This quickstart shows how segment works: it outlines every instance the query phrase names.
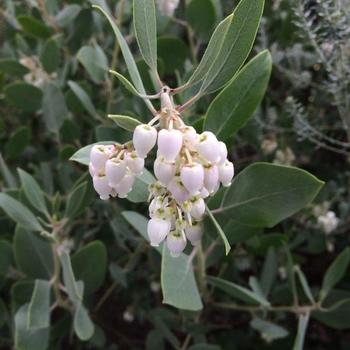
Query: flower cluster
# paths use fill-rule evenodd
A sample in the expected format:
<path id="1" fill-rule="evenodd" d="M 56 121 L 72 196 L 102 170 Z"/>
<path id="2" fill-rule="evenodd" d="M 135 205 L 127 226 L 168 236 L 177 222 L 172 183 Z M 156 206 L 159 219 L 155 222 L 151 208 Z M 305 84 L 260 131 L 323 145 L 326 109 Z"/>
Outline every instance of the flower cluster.
<path id="1" fill-rule="evenodd" d="M 179 5 L 180 1 L 181 0 L 157 0 L 158 10 L 159 8 L 160 13 L 166 16 L 171 17 L 173 16 L 175 11 Z"/>
<path id="2" fill-rule="evenodd" d="M 132 143 L 121 146 L 94 146 L 91 151 L 90 164 L 90 172 L 93 177 L 94 187 L 102 199 L 107 199 L 112 196 L 126 197 L 132 186 L 136 175 L 140 174 L 144 166 L 144 160 L 157 143 L 157 155 L 154 165 L 154 173 L 158 181 L 150 186 L 150 196 L 148 234 L 152 246 L 157 246 L 166 239 L 166 244 L 172 256 L 179 256 L 186 246 L 188 239 L 194 247 L 200 242 L 203 232 L 202 220 L 204 216 L 206 208 L 204 199 L 218 192 L 221 183 L 224 187 L 230 186 L 234 173 L 234 166 L 227 158 L 227 148 L 223 142 L 219 142 L 214 134 L 208 131 L 198 134 L 193 127 L 185 125 L 178 111 L 173 107 L 168 95 L 164 93 L 161 97 L 162 105 L 161 112 L 148 124 L 138 125 L 134 130 Z"/>

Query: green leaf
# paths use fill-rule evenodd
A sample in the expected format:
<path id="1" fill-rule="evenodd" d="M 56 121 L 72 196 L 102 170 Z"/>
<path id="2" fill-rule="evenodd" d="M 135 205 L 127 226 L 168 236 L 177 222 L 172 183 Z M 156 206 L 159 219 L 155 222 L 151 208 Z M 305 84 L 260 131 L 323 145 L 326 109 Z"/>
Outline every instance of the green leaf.
<path id="1" fill-rule="evenodd" d="M 143 174 L 136 177 L 133 187 L 132 191 L 128 193 L 127 199 L 132 202 L 135 203 L 139 203 L 146 202 L 149 196 L 149 191 L 148 189 L 150 184 L 154 183 L 156 181 L 153 175 L 146 169 L 143 169 Z"/>
<path id="2" fill-rule="evenodd" d="M 225 140 L 237 133 L 247 122 L 252 116 L 257 107 L 261 102 L 265 93 L 271 73 L 272 63 L 271 54 L 267 51 L 263 51 L 248 63 L 233 79 L 229 84 L 214 100 L 209 107 L 205 120 L 204 129 L 214 132 L 219 139 Z"/>
<path id="3" fill-rule="evenodd" d="M 94 333 L 94 326 L 89 316 L 87 311 L 82 303 L 79 303 L 79 304 L 76 309 L 74 316 L 74 330 L 80 340 L 86 341 L 92 337 Z"/>
<path id="4" fill-rule="evenodd" d="M 312 293 L 311 289 L 307 280 L 304 274 L 298 265 L 295 269 L 296 274 L 299 280 L 303 290 L 305 294 L 309 300 L 312 304 L 315 304 L 315 300 Z"/>
<path id="5" fill-rule="evenodd" d="M 44 94 L 42 103 L 43 115 L 47 130 L 51 132 L 57 133 L 63 124 L 65 118 L 68 114 L 68 109 L 67 109 L 64 97 L 61 91 L 54 83 L 51 83 L 44 86 Z"/>
<path id="6" fill-rule="evenodd" d="M 43 192 L 36 180 L 28 173 L 21 169 L 18 169 L 18 171 L 21 183 L 25 194 L 27 198 L 34 208 L 45 214 L 48 214 L 47 208 Z"/>
<path id="7" fill-rule="evenodd" d="M 134 59 L 126 41 L 115 23 L 108 13 L 99 6 L 93 4 L 93 7 L 98 9 L 108 20 L 112 28 L 120 47 L 130 75 L 131 79 L 137 90 L 140 94 L 146 95 L 146 92 L 144 88 L 142 80 Z M 155 111 L 153 106 L 149 100 L 144 100 L 149 109 L 154 112 Z"/>
<path id="8" fill-rule="evenodd" d="M 85 181 L 76 187 L 69 193 L 65 210 L 65 212 L 64 216 L 68 218 L 72 219 L 78 215 L 81 211 L 82 206 L 84 201 L 87 190 L 88 183 Z"/>
<path id="9" fill-rule="evenodd" d="M 133 9 L 134 25 L 136 37 L 141 53 L 145 61 L 153 72 L 157 72 L 157 41 L 156 39 L 157 35 L 156 22 L 155 5 L 154 0 L 133 0 Z"/>
<path id="10" fill-rule="evenodd" d="M 227 30 L 231 24 L 233 14 L 221 21 L 215 30 L 210 40 L 207 48 L 198 66 L 186 84 L 186 86 L 191 86 L 195 85 L 204 79 L 209 69 L 212 65 L 216 59 L 217 55 L 223 44 Z"/>
<path id="11" fill-rule="evenodd" d="M 4 193 L 0 193 L 0 206 L 7 215 L 13 220 L 23 227 L 29 230 L 34 231 L 43 231 L 43 228 L 37 219 L 30 210 L 17 200 L 8 195 Z"/>
<path id="12" fill-rule="evenodd" d="M 49 328 L 44 328 L 36 330 L 31 330 L 27 328 L 28 312 L 29 304 L 23 304 L 20 308 L 15 315 L 14 319 L 15 323 L 15 349 L 26 350 L 44 350 L 48 349 L 49 343 Z"/>
<path id="13" fill-rule="evenodd" d="M 24 126 L 17 128 L 11 135 L 9 140 L 5 147 L 6 155 L 11 159 L 15 159 L 19 157 L 22 153 L 29 145 L 32 137 L 30 128 L 25 126 Z"/>
<path id="14" fill-rule="evenodd" d="M 51 289 L 49 281 L 43 280 L 36 280 L 34 289 L 28 309 L 28 317 L 27 322 L 28 328 L 32 330 L 46 328 L 50 326 L 50 295 Z"/>
<path id="15" fill-rule="evenodd" d="M 7 187 L 14 188 L 18 187 L 17 186 L 17 181 L 15 177 L 11 172 L 8 167 L 1 153 L 0 154 L 0 172 Z"/>
<path id="16" fill-rule="evenodd" d="M 19 269 L 29 277 L 40 279 L 51 279 L 54 271 L 54 263 L 51 246 L 47 241 L 37 236 L 36 234 L 29 232 L 22 228 L 18 228 L 15 233 L 14 240 L 14 247 L 15 259 Z"/>
<path id="17" fill-rule="evenodd" d="M 33 85 L 23 82 L 15 82 L 5 87 L 4 91 L 6 99 L 14 106 L 24 111 L 29 112 L 33 112 L 37 110 L 41 107 L 42 95 L 42 91 L 38 88 Z"/>
<path id="18" fill-rule="evenodd" d="M 106 73 L 108 70 L 108 64 L 107 59 L 105 55 L 100 46 L 99 47 L 96 43 L 94 47 L 88 46 L 84 46 L 78 51 L 77 58 L 84 67 L 88 72 L 92 80 L 96 83 L 103 81 L 106 77 Z"/>
<path id="19" fill-rule="evenodd" d="M 221 238 L 225 246 L 225 252 L 227 256 L 230 251 L 231 249 L 231 247 L 224 232 L 219 224 L 215 218 L 211 211 L 207 206 L 206 209 L 206 210 L 209 216 Z"/>
<path id="20" fill-rule="evenodd" d="M 208 275 L 207 279 L 209 283 L 216 287 L 220 289 L 229 295 L 237 299 L 249 304 L 259 304 L 268 307 L 270 304 L 266 299 L 244 287 L 240 286 L 236 284 L 220 278 L 209 276 Z"/>
<path id="21" fill-rule="evenodd" d="M 55 72 L 58 68 L 60 63 L 61 58 L 60 57 L 60 50 L 56 40 L 54 38 L 50 38 L 50 39 L 46 41 L 43 47 L 40 57 L 41 62 L 45 70 L 49 73 Z"/>
<path id="22" fill-rule="evenodd" d="M 68 84 L 71 89 L 75 95 L 81 103 L 84 108 L 90 115 L 91 116 L 96 119 L 100 119 L 101 118 L 97 112 L 90 98 L 83 88 L 82 88 L 76 83 L 72 81 L 68 81 Z"/>
<path id="23" fill-rule="evenodd" d="M 12 246 L 8 241 L 4 240 L 0 240 L 0 277 L 6 277 L 10 267 L 13 263 L 13 250 Z"/>
<path id="24" fill-rule="evenodd" d="M 197 35 L 199 35 L 201 39 L 207 40 L 212 30 L 216 20 L 216 12 L 215 5 L 213 0 L 190 0 L 187 5 L 186 10 L 186 16 L 187 20 Z"/>
<path id="25" fill-rule="evenodd" d="M 173 75 L 176 70 L 182 69 L 187 58 L 189 54 L 189 50 L 186 44 L 180 39 L 176 37 L 160 37 L 158 40 L 158 56 L 163 60 L 164 64 L 164 74 L 169 74 Z"/>
<path id="26" fill-rule="evenodd" d="M 276 324 L 262 319 L 257 317 L 255 317 L 250 323 L 251 327 L 259 332 L 264 340 L 265 340 L 269 343 L 275 340 L 284 338 L 288 336 L 289 332 L 284 328 Z"/>
<path id="27" fill-rule="evenodd" d="M 88 145 L 82 148 L 75 153 L 70 158 L 71 161 L 75 161 L 84 165 L 89 165 L 90 159 L 90 154 L 91 150 L 94 145 L 102 144 L 104 145 L 117 144 L 116 142 L 108 141 L 101 141 L 103 142 L 99 142 L 92 144 Z"/>
<path id="28" fill-rule="evenodd" d="M 136 119 L 129 116 L 121 115 L 108 115 L 108 118 L 112 119 L 118 126 L 128 131 L 129 131 L 133 132 L 136 127 L 142 123 Z"/>
<path id="29" fill-rule="evenodd" d="M 77 16 L 81 10 L 81 6 L 80 6 L 76 4 L 72 4 L 70 5 L 66 5 L 55 17 L 55 21 L 59 27 L 63 28 L 69 25 Z"/>
<path id="30" fill-rule="evenodd" d="M 5 305 L 2 299 L 0 299 L 0 329 L 7 321 L 8 317 L 8 313 Z"/>
<path id="31" fill-rule="evenodd" d="M 299 211 L 313 200 L 322 187 L 325 184 L 312 175 L 305 171 L 297 168 L 277 165 L 266 163 L 256 163 L 248 167 L 237 176 L 230 187 L 225 194 L 220 209 L 216 212 L 221 213 L 230 218 L 252 226 L 261 227 L 272 227 L 281 221 Z"/>
<path id="32" fill-rule="evenodd" d="M 51 29 L 44 24 L 44 22 L 42 22 L 33 17 L 24 15 L 21 15 L 16 18 L 17 20 L 20 24 L 24 32 L 29 35 L 40 39 L 44 39 L 48 38 L 51 34 Z"/>
<path id="33" fill-rule="evenodd" d="M 202 302 L 198 290 L 195 278 L 194 276 L 192 264 L 187 256 L 183 254 L 176 258 L 171 257 L 170 253 L 165 244 L 163 246 L 161 273 L 161 283 L 163 295 L 163 303 L 171 305 L 177 308 L 185 310 L 198 311 L 203 308 Z"/>
<path id="34" fill-rule="evenodd" d="M 4 74 L 6 74 L 12 77 L 21 77 L 29 72 L 28 68 L 24 66 L 14 59 L 8 58 L 4 58 L 0 59 L 0 72 Z"/>
<path id="35" fill-rule="evenodd" d="M 34 288 L 34 284 L 33 280 L 22 280 L 15 282 L 11 287 L 11 307 L 14 313 L 24 304 L 27 303 L 29 304 L 31 296 L 33 292 Z"/>
<path id="36" fill-rule="evenodd" d="M 306 332 L 308 326 L 309 318 L 309 314 L 305 315 L 299 315 L 298 328 L 297 334 L 293 348 L 293 350 L 303 350 L 304 348 L 304 343 Z"/>
<path id="37" fill-rule="evenodd" d="M 201 87 L 201 92 L 210 93 L 222 88 L 231 79 L 244 63 L 250 52 L 254 42 L 264 7 L 264 0 L 241 0 L 233 13 L 230 23 L 227 29 L 224 33 L 224 38 L 213 62 L 206 74 Z"/>
<path id="38" fill-rule="evenodd" d="M 347 270 L 350 260 L 350 248 L 345 248 L 342 253 L 338 255 L 336 259 L 335 259 L 327 270 L 325 275 L 323 279 L 322 286 L 320 293 L 320 300 L 321 302 L 326 298 L 328 294 L 332 289 L 344 276 Z"/>
<path id="39" fill-rule="evenodd" d="M 140 97 L 141 96 L 142 96 L 131 83 L 129 80 L 119 73 L 115 71 L 111 70 L 108 71 L 117 78 L 127 90 L 136 96 Z"/>
<path id="40" fill-rule="evenodd" d="M 83 294 L 81 290 L 80 290 L 77 282 L 76 281 L 73 271 L 69 254 L 65 251 L 63 251 L 60 256 L 61 266 L 62 264 L 63 276 L 63 280 L 69 297 L 76 307 L 82 303 L 83 298 Z"/>
<path id="41" fill-rule="evenodd" d="M 276 253 L 274 248 L 270 248 L 266 256 L 261 274 L 260 283 L 265 296 L 269 295 L 270 292 L 274 282 L 277 276 L 278 264 Z"/>
<path id="42" fill-rule="evenodd" d="M 104 244 L 100 241 L 95 241 L 88 244 L 82 248 L 76 253 L 72 256 L 71 261 L 74 274 L 76 280 L 80 280 L 84 282 L 85 290 L 87 294 L 91 294 L 97 290 L 101 287 L 104 281 L 106 273 L 107 265 L 107 252 Z"/>

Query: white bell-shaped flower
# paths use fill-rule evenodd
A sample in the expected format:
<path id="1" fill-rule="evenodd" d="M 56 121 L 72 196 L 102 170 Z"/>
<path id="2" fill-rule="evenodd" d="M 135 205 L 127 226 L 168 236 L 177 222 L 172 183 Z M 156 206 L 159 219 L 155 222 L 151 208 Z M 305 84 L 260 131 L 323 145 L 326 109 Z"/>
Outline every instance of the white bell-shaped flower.
<path id="1" fill-rule="evenodd" d="M 198 141 L 196 144 L 196 149 L 200 156 L 207 160 L 209 162 L 214 164 L 219 162 L 221 157 L 220 154 L 220 146 L 218 140 L 217 140 L 215 135 L 211 132 L 204 132 L 198 137 Z"/>
<path id="2" fill-rule="evenodd" d="M 135 175 L 132 174 L 127 172 L 123 178 L 115 187 L 116 192 L 118 193 L 118 197 L 121 198 L 126 198 L 128 194 L 132 189 L 135 179 Z"/>
<path id="3" fill-rule="evenodd" d="M 158 197 L 153 198 L 149 205 L 149 213 L 150 217 L 156 216 L 155 215 L 156 211 L 162 207 L 164 203 L 164 198 L 160 196 L 156 196 Z"/>
<path id="4" fill-rule="evenodd" d="M 231 185 L 232 179 L 234 175 L 234 167 L 233 163 L 227 160 L 226 160 L 224 164 L 219 166 L 219 177 L 220 181 L 224 187 L 228 187 Z"/>
<path id="5" fill-rule="evenodd" d="M 200 197 L 204 199 L 208 197 L 209 197 L 210 194 L 208 190 L 204 187 L 203 187 L 199 194 Z"/>
<path id="6" fill-rule="evenodd" d="M 154 171 L 155 175 L 159 181 L 166 185 L 172 180 L 175 175 L 176 171 L 176 167 L 174 162 L 169 162 L 164 159 L 164 157 L 160 156 L 155 160 L 154 165 Z"/>
<path id="7" fill-rule="evenodd" d="M 182 253 L 185 248 L 187 243 L 185 234 L 181 231 L 177 230 L 175 231 L 171 231 L 167 236 L 167 238 L 166 243 L 172 257 L 178 257 Z"/>
<path id="8" fill-rule="evenodd" d="M 103 170 L 107 161 L 109 158 L 111 154 L 111 148 L 110 146 L 100 145 L 94 145 L 91 150 L 90 153 L 90 161 L 92 166 L 96 171 Z"/>
<path id="9" fill-rule="evenodd" d="M 130 152 L 132 153 L 128 153 L 126 157 L 126 163 L 128 167 L 135 175 L 139 175 L 142 174 L 144 167 L 145 162 L 144 158 L 139 157 L 136 152 Z"/>
<path id="10" fill-rule="evenodd" d="M 198 136 L 196 130 L 191 126 L 186 126 L 186 127 L 182 129 L 183 135 L 183 140 L 186 147 L 190 150 L 195 150 L 195 146 L 197 141 Z"/>
<path id="11" fill-rule="evenodd" d="M 158 133 L 158 149 L 159 155 L 161 155 L 168 161 L 174 161 L 178 155 L 182 147 L 183 141 L 183 135 L 181 131 L 174 129 L 171 130 L 163 129 Z"/>
<path id="12" fill-rule="evenodd" d="M 89 162 L 89 172 L 92 178 L 93 177 L 96 175 L 98 175 L 98 171 L 93 167 L 92 162 Z"/>
<path id="13" fill-rule="evenodd" d="M 145 158 L 152 148 L 155 146 L 157 138 L 157 130 L 153 127 L 149 125 L 145 124 L 141 124 L 136 127 L 133 134 L 133 144 L 135 149 L 138 156 L 142 158 Z"/>
<path id="14" fill-rule="evenodd" d="M 166 237 L 170 231 L 171 224 L 170 221 L 158 218 L 154 218 L 148 221 L 147 230 L 148 236 L 150 240 L 151 246 L 157 247 Z"/>
<path id="15" fill-rule="evenodd" d="M 107 160 L 105 170 L 107 178 L 111 187 L 116 187 L 121 181 L 125 175 L 126 173 L 126 165 L 124 160 L 122 160 L 115 158 L 114 158 Z"/>
<path id="16" fill-rule="evenodd" d="M 219 183 L 219 171 L 217 166 L 215 165 L 204 166 L 204 185 L 208 192 L 211 193 L 216 189 Z"/>
<path id="17" fill-rule="evenodd" d="M 181 180 L 186 189 L 188 190 L 191 195 L 195 194 L 202 189 L 204 182 L 204 172 L 203 167 L 202 165 L 197 163 L 198 164 L 194 164 L 183 166 L 180 173 Z"/>
<path id="18" fill-rule="evenodd" d="M 219 141 L 220 158 L 219 162 L 217 163 L 220 165 L 224 164 L 227 159 L 228 153 L 228 151 L 225 143 L 221 141 Z"/>
<path id="19" fill-rule="evenodd" d="M 109 186 L 107 177 L 104 175 L 95 175 L 93 178 L 93 185 L 95 190 L 99 195 L 102 200 L 108 200 L 112 192 L 112 188 Z"/>
<path id="20" fill-rule="evenodd" d="M 191 243 L 194 246 L 198 245 L 200 242 L 202 238 L 203 234 L 203 226 L 201 222 L 194 221 L 193 220 L 192 225 L 188 225 L 185 229 L 185 233 L 187 238 Z"/>
<path id="21" fill-rule="evenodd" d="M 176 176 L 172 180 L 168 185 L 167 187 L 168 189 L 171 193 L 174 199 L 180 204 L 184 202 L 190 198 L 190 194 L 184 186 L 180 178 Z"/>
<path id="22" fill-rule="evenodd" d="M 193 218 L 197 220 L 201 220 L 203 217 L 206 209 L 204 199 L 200 197 L 196 197 L 193 201 L 191 199 L 192 204 L 192 208 L 191 209 L 190 214 Z"/>

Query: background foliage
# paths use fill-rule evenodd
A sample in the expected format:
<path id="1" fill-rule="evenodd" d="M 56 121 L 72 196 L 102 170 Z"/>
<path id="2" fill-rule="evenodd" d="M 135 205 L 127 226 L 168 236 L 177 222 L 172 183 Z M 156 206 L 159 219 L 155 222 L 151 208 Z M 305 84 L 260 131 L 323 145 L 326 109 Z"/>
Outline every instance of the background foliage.
<path id="1" fill-rule="evenodd" d="M 132 81 L 108 21 L 90 5 L 97 4 L 114 16 L 133 53 L 147 93 L 157 93 L 147 65 L 157 66 L 162 79 L 172 87 L 185 83 L 199 62 L 215 26 L 232 11 L 239 1 L 199 0 L 182 1 L 172 18 L 157 12 L 157 61 L 152 55 L 142 58 L 136 44 L 131 1 L 77 0 L 6 0 L 1 4 L 0 41 L 0 170 L 1 174 L 0 215 L 0 347 L 24 349 L 98 348 L 103 349 L 282 349 L 347 349 L 350 307 L 349 260 L 348 239 L 349 235 L 350 69 L 349 27 L 350 8 L 347 0 L 275 0 L 266 2 L 261 25 L 248 63 L 233 80 L 226 73 L 214 81 L 206 80 L 207 92 L 213 92 L 225 85 L 223 92 L 203 96 L 185 115 L 189 124 L 214 131 L 227 144 L 239 175 L 225 196 L 221 193 L 208 203 L 218 221 L 207 222 L 203 259 L 195 258 L 194 271 L 188 269 L 188 258 L 184 255 L 175 262 L 166 251 L 156 251 L 146 242 L 147 188 L 153 176 L 145 174 L 127 200 L 107 202 L 98 201 L 85 167 L 69 160 L 71 156 L 83 163 L 87 161 L 87 149 L 75 154 L 82 146 L 103 141 L 127 142 L 135 125 L 128 119 L 109 120 L 107 114 L 127 115 L 142 121 L 150 121 L 150 114 L 143 102 L 107 71 L 111 68 Z M 267 195 L 278 189 L 282 190 L 281 196 L 249 206 L 241 205 L 254 194 Z M 227 257 L 214 226 L 220 224 L 232 248 Z M 308 173 L 285 165 L 299 166 L 327 183 L 311 205 L 322 183 Z M 182 104 L 195 93 L 189 89 L 177 97 L 177 103 Z M 269 80 L 267 94 L 252 119 L 248 120 L 261 100 Z M 297 188 L 292 197 L 282 191 Z M 273 64 L 271 80 L 271 60 L 266 48 L 271 52 Z"/>

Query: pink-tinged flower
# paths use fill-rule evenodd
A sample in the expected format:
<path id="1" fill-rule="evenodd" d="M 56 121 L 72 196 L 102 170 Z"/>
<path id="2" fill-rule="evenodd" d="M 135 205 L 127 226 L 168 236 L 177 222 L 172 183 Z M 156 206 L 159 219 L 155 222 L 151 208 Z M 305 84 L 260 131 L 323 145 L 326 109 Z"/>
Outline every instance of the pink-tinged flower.
<path id="1" fill-rule="evenodd" d="M 108 200 L 111 194 L 112 190 L 113 189 L 109 186 L 107 177 L 104 175 L 97 175 L 93 177 L 93 185 L 95 190 L 99 195 L 102 200 Z"/>
<path id="2" fill-rule="evenodd" d="M 204 199 L 208 197 L 209 197 L 210 194 L 208 190 L 204 187 L 203 187 L 199 194 L 200 197 Z"/>
<path id="3" fill-rule="evenodd" d="M 104 169 L 105 165 L 111 154 L 111 146 L 99 145 L 94 145 L 91 150 L 90 153 L 90 161 L 93 168 L 97 171 Z"/>
<path id="4" fill-rule="evenodd" d="M 145 158 L 152 148 L 155 146 L 157 138 L 157 132 L 155 128 L 146 124 L 142 124 L 137 126 L 134 131 L 133 138 L 133 144 L 135 149 L 138 156 L 142 158 Z"/>
<path id="5" fill-rule="evenodd" d="M 204 185 L 207 190 L 209 193 L 213 193 L 214 191 L 217 187 L 219 183 L 219 171 L 217 166 L 215 165 L 211 165 L 204 167 Z"/>
<path id="6" fill-rule="evenodd" d="M 170 130 L 162 129 L 158 135 L 158 150 L 159 154 L 163 156 L 167 161 L 174 161 L 178 155 L 182 147 L 183 141 L 183 136 L 181 131 L 174 129 Z"/>
<path id="7" fill-rule="evenodd" d="M 155 175 L 159 181 L 166 185 L 172 180 L 175 175 L 176 170 L 175 163 L 173 162 L 169 162 L 164 159 L 164 157 L 160 156 L 159 158 L 158 156 L 154 163 L 154 171 Z"/>
<path id="8" fill-rule="evenodd" d="M 227 159 L 228 153 L 227 148 L 225 143 L 221 141 L 219 141 L 220 158 L 220 159 L 218 164 L 220 165 L 224 164 Z"/>
<path id="9" fill-rule="evenodd" d="M 98 170 L 97 170 L 93 167 L 92 162 L 89 162 L 89 172 L 92 178 L 93 177 L 96 175 L 98 175 Z"/>
<path id="10" fill-rule="evenodd" d="M 182 167 L 180 175 L 182 183 L 189 192 L 191 195 L 195 194 L 199 191 L 200 191 L 203 186 L 204 180 L 204 173 L 203 166 L 200 164 L 194 164 L 190 165 L 187 165 L 183 167 Z"/>
<path id="11" fill-rule="evenodd" d="M 197 220 L 201 220 L 202 219 L 205 212 L 205 203 L 203 199 L 199 197 L 192 201 L 192 205 L 191 209 L 190 214 L 193 218 Z"/>
<path id="12" fill-rule="evenodd" d="M 189 199 L 190 195 L 190 194 L 184 186 L 179 177 L 174 177 L 172 181 L 169 183 L 167 187 L 168 189 L 171 193 L 174 199 L 180 204 L 184 202 Z"/>
<path id="13" fill-rule="evenodd" d="M 204 132 L 199 136 L 198 141 L 196 144 L 196 149 L 197 151 L 200 155 L 202 157 L 209 162 L 214 164 L 219 162 L 221 157 L 220 154 L 220 146 L 218 140 L 217 140 L 215 135 L 211 132 Z"/>
<path id="14" fill-rule="evenodd" d="M 178 257 L 182 253 L 185 248 L 187 243 L 185 234 L 181 231 L 177 230 L 176 231 L 172 231 L 167 235 L 167 239 L 166 243 L 172 257 Z"/>
<path id="15" fill-rule="evenodd" d="M 191 227 L 189 224 L 185 229 L 185 233 L 187 238 L 191 243 L 194 246 L 198 245 L 200 242 L 202 238 L 203 234 L 203 226 L 201 222 L 193 221 Z"/>
<path id="16" fill-rule="evenodd" d="M 233 163 L 227 160 L 226 161 L 223 165 L 219 166 L 219 177 L 220 181 L 224 187 L 229 187 L 231 184 L 234 174 L 234 167 Z"/>
<path id="17" fill-rule="evenodd" d="M 148 236 L 150 240 L 151 246 L 157 247 L 166 237 L 170 231 L 171 224 L 170 221 L 158 218 L 154 218 L 150 220 L 149 220 L 148 224 L 147 229 Z"/>
<path id="18" fill-rule="evenodd" d="M 106 174 L 109 184 L 110 187 L 116 187 L 121 181 L 125 175 L 126 173 L 126 165 L 124 160 L 122 160 L 115 158 L 114 158 L 107 160 L 105 170 Z"/>
<path id="19" fill-rule="evenodd" d="M 144 164 L 145 164 L 144 158 L 139 157 L 136 152 L 130 152 L 132 153 L 128 153 L 126 157 L 126 163 L 128 167 L 135 175 L 139 175 L 142 174 L 144 168 Z"/>
<path id="20" fill-rule="evenodd" d="M 131 190 L 135 180 L 135 176 L 134 175 L 130 173 L 126 173 L 122 180 L 115 186 L 115 189 L 118 194 L 118 197 L 121 198 L 126 198 L 128 194 Z"/>
<path id="21" fill-rule="evenodd" d="M 195 149 L 195 147 L 197 140 L 198 136 L 196 130 L 191 126 L 187 126 L 182 130 L 183 134 L 183 140 L 186 147 L 191 150 L 191 151 Z"/>

